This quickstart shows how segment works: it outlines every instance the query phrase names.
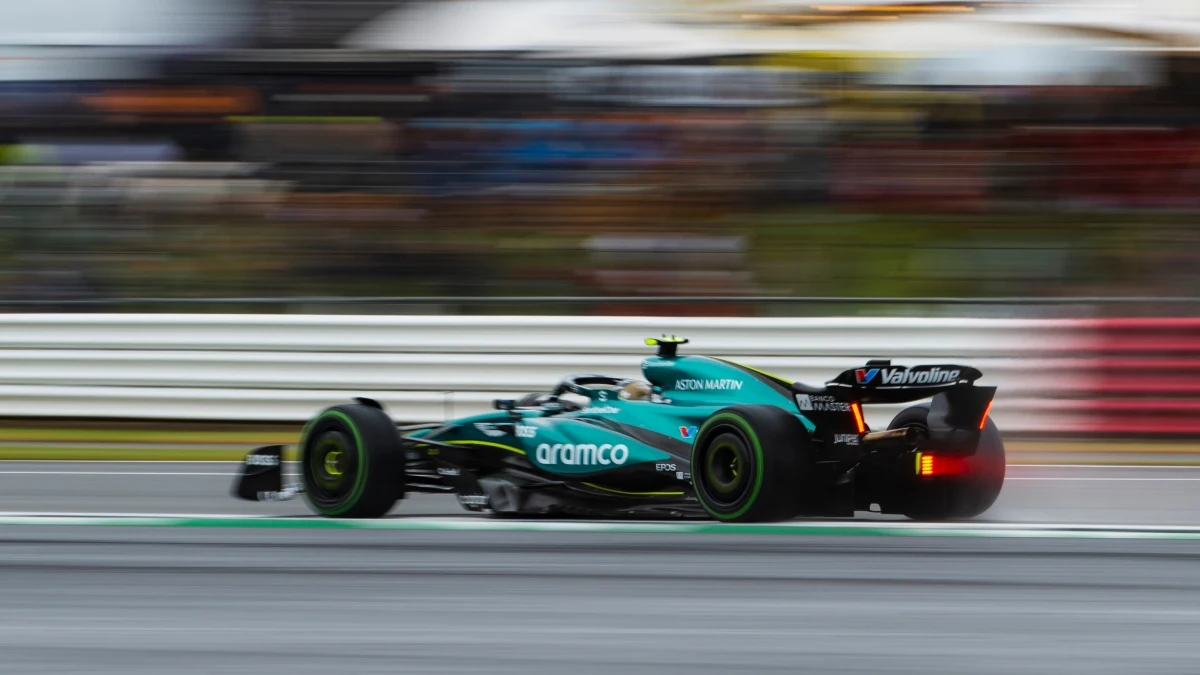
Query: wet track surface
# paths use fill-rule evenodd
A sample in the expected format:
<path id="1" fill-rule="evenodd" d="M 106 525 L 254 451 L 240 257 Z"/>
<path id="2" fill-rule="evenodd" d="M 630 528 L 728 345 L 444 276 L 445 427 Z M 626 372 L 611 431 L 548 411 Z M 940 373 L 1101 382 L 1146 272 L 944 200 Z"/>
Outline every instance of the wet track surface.
<path id="1" fill-rule="evenodd" d="M 81 527 L 22 525 L 0 527 L 0 626 L 0 673 L 614 673 L 1196 673 L 1200 659 L 1200 540 L 728 535 Z M 228 497 L 230 465 L 8 463 L 0 467 L 0 510 L 52 512 L 239 513 L 308 514 L 302 502 L 267 505 L 241 504 Z M 1200 524 L 1200 471 L 1181 469 L 1017 468 L 988 521 Z M 427 498 L 405 502 L 398 515 L 466 515 L 447 499 Z"/>
<path id="2" fill-rule="evenodd" d="M 233 500 L 229 495 L 237 465 L 219 462 L 0 462 L 0 511 L 234 514 L 273 515 L 311 515 L 303 500 L 258 504 Z M 979 519 L 984 521 L 1119 524 L 1200 525 L 1200 467 L 1054 467 L 1010 466 L 1005 487 L 996 505 Z M 470 517 L 451 496 L 417 495 L 402 502 L 392 513 L 392 517 L 437 515 Z M 881 518 L 863 513 L 862 518 Z"/>

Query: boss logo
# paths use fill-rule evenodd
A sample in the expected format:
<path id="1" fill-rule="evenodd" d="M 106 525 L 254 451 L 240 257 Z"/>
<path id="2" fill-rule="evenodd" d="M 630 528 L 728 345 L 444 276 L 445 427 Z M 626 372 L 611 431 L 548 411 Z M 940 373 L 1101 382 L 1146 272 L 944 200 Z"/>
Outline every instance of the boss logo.
<path id="1" fill-rule="evenodd" d="M 280 462 L 279 456 L 273 455 L 264 455 L 250 454 L 245 457 L 245 464 L 249 466 L 279 466 Z"/>

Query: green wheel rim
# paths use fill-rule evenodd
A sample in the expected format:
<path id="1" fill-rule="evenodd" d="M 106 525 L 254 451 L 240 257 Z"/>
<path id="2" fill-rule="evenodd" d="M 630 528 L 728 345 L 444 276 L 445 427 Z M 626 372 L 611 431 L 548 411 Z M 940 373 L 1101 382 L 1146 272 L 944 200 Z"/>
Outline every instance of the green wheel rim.
<path id="1" fill-rule="evenodd" d="M 323 493 L 322 497 L 337 500 L 346 493 L 353 475 L 350 459 L 352 455 L 351 443 L 346 435 L 338 430 L 330 429 L 321 434 L 314 442 L 314 446 L 309 456 L 309 467 L 314 486 Z"/>
<path id="2" fill-rule="evenodd" d="M 304 471 L 309 484 L 306 495 L 314 509 L 326 516 L 337 516 L 345 513 L 355 507 L 361 498 L 364 491 L 369 470 L 367 455 L 360 432 L 349 416 L 339 410 L 329 410 L 321 414 L 306 427 L 304 445 L 306 452 Z M 335 420 L 341 424 L 335 423 L 326 428 L 326 423 Z"/>

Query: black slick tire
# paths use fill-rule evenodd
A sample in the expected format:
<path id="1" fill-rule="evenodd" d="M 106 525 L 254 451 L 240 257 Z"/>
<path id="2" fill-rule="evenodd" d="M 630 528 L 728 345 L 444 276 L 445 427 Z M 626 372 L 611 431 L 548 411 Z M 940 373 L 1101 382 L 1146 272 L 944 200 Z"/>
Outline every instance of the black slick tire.
<path id="1" fill-rule="evenodd" d="M 725 408 L 711 415 L 698 430 L 691 454 L 692 481 L 698 501 L 713 518 L 726 522 L 764 522 L 789 520 L 799 513 L 805 483 L 809 475 L 812 458 L 812 443 L 806 428 L 796 415 L 774 406 L 742 405 Z"/>
<path id="2" fill-rule="evenodd" d="M 385 515 L 405 493 L 404 455 L 399 434 L 392 419 L 378 408 L 360 404 L 347 404 L 328 408 L 311 420 L 305 429 L 300 442 L 300 465 L 306 500 L 318 514 L 329 517 L 356 518 L 373 518 Z"/>
<path id="3" fill-rule="evenodd" d="M 1004 445 L 997 427 L 989 416 L 982 431 L 975 454 L 962 458 L 959 475 L 938 477 L 932 481 L 914 479 L 907 500 L 908 504 L 903 514 L 911 519 L 931 521 L 973 518 L 987 511 L 999 496 L 1005 479 L 1006 461 Z M 889 430 L 912 426 L 926 429 L 929 404 L 920 404 L 902 410 L 889 424 Z"/>

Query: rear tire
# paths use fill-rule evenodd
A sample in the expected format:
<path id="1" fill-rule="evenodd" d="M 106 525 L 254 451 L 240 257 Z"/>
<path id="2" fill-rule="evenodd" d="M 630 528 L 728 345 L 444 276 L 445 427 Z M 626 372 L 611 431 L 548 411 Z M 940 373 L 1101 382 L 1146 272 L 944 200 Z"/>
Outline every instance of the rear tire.
<path id="1" fill-rule="evenodd" d="M 325 409 L 306 426 L 300 445 L 300 460 L 306 499 L 316 512 L 326 517 L 371 518 L 384 516 L 405 493 L 404 456 L 400 436 L 392 419 L 380 409 L 360 404 L 346 404 Z"/>
<path id="2" fill-rule="evenodd" d="M 775 406 L 743 405 L 722 409 L 708 418 L 698 431 L 691 455 L 692 482 L 699 502 L 714 519 L 727 522 L 759 522 L 788 520 L 798 515 L 812 457 L 812 446 L 808 431 L 797 416 Z"/>
<path id="3" fill-rule="evenodd" d="M 1006 465 L 1004 445 L 997 427 L 989 416 L 981 435 L 975 454 L 963 458 L 963 473 L 952 476 L 939 477 L 934 481 L 916 479 L 908 496 L 904 516 L 915 520 L 941 520 L 973 518 L 983 513 L 992 506 L 1000 494 L 1005 477 Z M 928 403 L 904 409 L 893 419 L 888 428 L 893 429 L 914 426 L 927 430 Z"/>

